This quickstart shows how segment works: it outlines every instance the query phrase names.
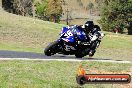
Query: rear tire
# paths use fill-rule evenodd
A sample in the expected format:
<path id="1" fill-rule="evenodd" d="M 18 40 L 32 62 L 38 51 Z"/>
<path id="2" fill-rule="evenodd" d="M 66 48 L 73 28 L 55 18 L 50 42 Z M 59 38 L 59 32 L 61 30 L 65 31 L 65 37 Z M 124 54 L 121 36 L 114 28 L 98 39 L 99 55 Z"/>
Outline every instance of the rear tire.
<path id="1" fill-rule="evenodd" d="M 56 54 L 57 50 L 56 52 L 56 46 L 58 45 L 58 41 L 53 41 L 55 42 L 50 43 L 45 49 L 44 51 L 45 55 L 50 56 Z"/>
<path id="2" fill-rule="evenodd" d="M 83 56 L 81 52 L 78 52 L 75 54 L 76 58 L 80 58 L 84 57 L 84 54 Z"/>

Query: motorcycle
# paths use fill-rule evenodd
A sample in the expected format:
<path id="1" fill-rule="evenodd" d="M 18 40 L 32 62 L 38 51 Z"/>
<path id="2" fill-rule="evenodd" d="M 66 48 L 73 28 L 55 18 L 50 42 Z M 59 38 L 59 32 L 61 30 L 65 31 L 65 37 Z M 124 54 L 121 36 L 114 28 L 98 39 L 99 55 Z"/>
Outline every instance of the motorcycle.
<path id="1" fill-rule="evenodd" d="M 61 37 L 57 40 L 51 43 L 46 47 L 44 51 L 45 55 L 49 56 L 53 55 L 57 53 L 59 54 L 70 55 L 74 55 L 78 58 L 81 58 L 87 55 L 91 56 L 93 56 L 89 54 L 90 50 L 90 47 L 95 44 L 91 43 L 90 45 L 87 41 L 86 43 L 87 38 L 85 33 L 83 32 L 85 31 L 80 30 L 75 26 L 73 26 L 69 28 L 67 27 L 63 27 L 61 33 L 59 34 L 60 36 Z M 96 39 L 99 40 L 95 42 L 97 43 L 100 43 L 100 39 Z"/>

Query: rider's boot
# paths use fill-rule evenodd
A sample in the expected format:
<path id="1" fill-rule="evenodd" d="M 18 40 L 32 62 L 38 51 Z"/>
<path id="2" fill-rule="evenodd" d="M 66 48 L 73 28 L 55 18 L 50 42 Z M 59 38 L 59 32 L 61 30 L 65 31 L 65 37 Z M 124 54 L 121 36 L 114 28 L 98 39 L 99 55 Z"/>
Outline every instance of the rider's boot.
<path id="1" fill-rule="evenodd" d="M 89 53 L 89 57 L 91 57 L 95 54 L 96 50 L 90 50 Z"/>

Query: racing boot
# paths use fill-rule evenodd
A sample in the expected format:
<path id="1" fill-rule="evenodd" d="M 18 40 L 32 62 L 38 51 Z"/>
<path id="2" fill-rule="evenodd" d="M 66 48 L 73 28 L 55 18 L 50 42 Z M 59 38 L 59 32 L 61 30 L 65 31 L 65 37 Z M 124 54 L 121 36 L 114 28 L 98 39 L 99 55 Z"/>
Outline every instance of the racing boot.
<path id="1" fill-rule="evenodd" d="M 96 51 L 97 50 L 90 50 L 89 53 L 89 57 L 92 57 Z"/>

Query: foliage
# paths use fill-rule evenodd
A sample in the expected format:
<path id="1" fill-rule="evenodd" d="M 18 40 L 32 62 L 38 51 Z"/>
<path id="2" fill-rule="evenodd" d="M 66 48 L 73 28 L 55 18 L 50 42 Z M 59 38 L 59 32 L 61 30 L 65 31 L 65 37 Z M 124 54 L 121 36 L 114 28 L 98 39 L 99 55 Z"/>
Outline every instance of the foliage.
<path id="1" fill-rule="evenodd" d="M 128 27 L 126 26 L 131 22 L 132 10 L 132 0 L 112 0 L 110 1 L 104 5 L 102 9 L 102 13 L 101 15 L 102 17 L 100 21 L 101 24 L 103 29 L 107 31 L 113 31 L 115 27 L 121 28 L 120 29 L 120 31 L 123 32 L 124 27 Z"/>
<path id="2" fill-rule="evenodd" d="M 61 0 L 48 0 L 47 10 L 46 10 L 49 17 L 50 15 L 50 20 L 55 22 L 59 22 L 62 12 Z"/>
<path id="3" fill-rule="evenodd" d="M 6 11 L 16 14 L 26 16 L 28 15 L 32 15 L 32 0 L 2 0 L 3 7 Z"/>
<path id="4" fill-rule="evenodd" d="M 35 13 L 37 17 L 43 20 L 47 20 L 50 21 L 59 22 L 61 14 L 62 14 L 61 0 L 4 0 L 2 1 L 4 9 L 9 12 L 16 14 L 25 16 L 29 15 L 33 16 L 34 14 L 32 13 Z M 34 12 L 32 11 L 35 10 Z M 34 8 L 36 9 L 33 9 Z"/>
<path id="5" fill-rule="evenodd" d="M 88 9 L 92 9 L 94 6 L 94 4 L 90 2 L 87 6 Z"/>
<path id="6" fill-rule="evenodd" d="M 83 6 L 83 4 L 81 0 L 77 0 L 77 1 L 79 4 L 79 6 Z"/>
<path id="7" fill-rule="evenodd" d="M 86 9 L 90 11 L 90 15 L 94 7 L 94 5 L 91 1 L 90 4 L 89 2 L 86 8 Z"/>
<path id="8" fill-rule="evenodd" d="M 40 2 L 35 3 L 36 7 L 36 13 L 38 17 L 44 20 L 54 21 L 55 22 L 59 22 L 61 14 L 62 14 L 61 0 L 43 0 Z"/>
<path id="9" fill-rule="evenodd" d="M 36 11 L 37 17 L 44 20 L 48 20 L 47 13 L 46 12 L 47 4 L 47 0 L 44 0 L 40 2 L 34 2 L 34 3 L 36 7 Z"/>

